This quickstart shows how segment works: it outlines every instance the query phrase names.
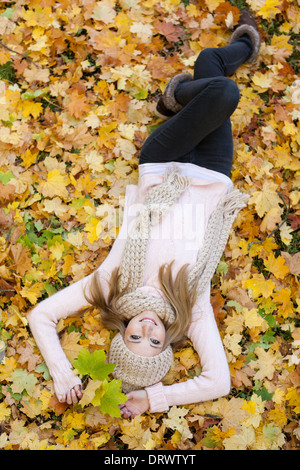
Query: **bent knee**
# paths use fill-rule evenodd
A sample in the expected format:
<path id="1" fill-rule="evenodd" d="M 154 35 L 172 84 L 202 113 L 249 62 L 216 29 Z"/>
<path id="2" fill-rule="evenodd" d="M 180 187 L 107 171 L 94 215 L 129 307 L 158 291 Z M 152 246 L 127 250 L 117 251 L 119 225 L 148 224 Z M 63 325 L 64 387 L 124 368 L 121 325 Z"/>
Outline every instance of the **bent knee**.
<path id="1" fill-rule="evenodd" d="M 215 88 L 216 96 L 224 105 L 229 107 L 235 109 L 238 104 L 240 98 L 240 94 L 239 89 L 236 83 L 231 79 L 226 77 L 220 76 L 213 79 L 212 84 Z"/>
<path id="2" fill-rule="evenodd" d="M 197 61 L 201 62 L 201 67 L 205 67 L 205 64 L 210 65 L 214 56 L 217 56 L 216 48 L 204 48 L 200 53 L 197 59 Z"/>

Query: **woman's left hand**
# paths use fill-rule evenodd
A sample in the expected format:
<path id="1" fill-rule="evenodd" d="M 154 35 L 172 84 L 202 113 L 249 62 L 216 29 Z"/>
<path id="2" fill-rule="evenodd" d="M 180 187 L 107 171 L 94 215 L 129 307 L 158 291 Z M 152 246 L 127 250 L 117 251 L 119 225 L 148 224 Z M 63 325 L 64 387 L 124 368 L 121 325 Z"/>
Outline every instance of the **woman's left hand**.
<path id="1" fill-rule="evenodd" d="M 122 417 L 127 418 L 131 417 L 133 418 L 138 415 L 148 411 L 150 406 L 146 390 L 137 390 L 127 394 L 128 399 L 126 403 L 120 406 L 121 412 Z"/>

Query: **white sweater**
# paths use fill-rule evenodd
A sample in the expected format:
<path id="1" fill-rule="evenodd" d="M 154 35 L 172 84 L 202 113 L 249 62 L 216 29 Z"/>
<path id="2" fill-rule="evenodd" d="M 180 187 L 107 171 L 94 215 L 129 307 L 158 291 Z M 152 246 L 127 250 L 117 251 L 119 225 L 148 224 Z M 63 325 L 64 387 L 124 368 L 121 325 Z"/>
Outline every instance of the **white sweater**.
<path id="1" fill-rule="evenodd" d="M 220 200 L 232 186 L 231 180 L 222 174 L 188 163 L 176 164 L 182 169 L 182 173 L 191 176 L 191 184 L 159 224 L 152 229 L 146 260 L 143 286 L 139 288 L 155 296 L 158 295 L 159 287 L 157 276 L 160 265 L 175 260 L 173 267 L 174 277 L 183 264 L 190 263 L 190 270 L 194 265 L 204 237 L 206 227 L 210 216 Z M 194 403 L 214 399 L 230 393 L 230 377 L 228 364 L 210 301 L 210 286 L 203 295 L 197 301 L 193 308 L 192 319 L 187 335 L 199 356 L 202 370 L 200 376 L 170 385 L 155 384 L 146 388 L 151 412 L 160 412 L 168 410 L 170 406 Z M 54 382 L 55 391 L 58 397 L 82 382 L 72 371 L 72 367 L 62 349 L 56 331 L 56 325 L 61 318 L 66 318 L 87 305 L 83 292 L 83 289 L 93 274 L 91 274 L 39 303 L 28 315 L 29 325 Z M 96 271 L 100 278 L 105 296 L 108 291 L 107 282 L 112 271 L 120 262 L 129 228 L 138 211 L 149 188 L 163 181 L 163 174 L 168 163 L 140 165 L 138 185 L 128 185 L 126 189 L 123 222 L 119 233 L 108 256 Z"/>

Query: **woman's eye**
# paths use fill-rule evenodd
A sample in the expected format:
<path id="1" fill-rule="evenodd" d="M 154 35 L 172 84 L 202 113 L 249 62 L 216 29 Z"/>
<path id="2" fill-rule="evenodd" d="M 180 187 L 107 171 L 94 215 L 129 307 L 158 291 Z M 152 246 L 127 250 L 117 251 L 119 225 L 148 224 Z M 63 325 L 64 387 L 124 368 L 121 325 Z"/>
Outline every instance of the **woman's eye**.
<path id="1" fill-rule="evenodd" d="M 156 345 L 160 344 L 160 341 L 159 341 L 155 339 L 151 339 L 152 343 Z"/>
<path id="2" fill-rule="evenodd" d="M 131 338 L 135 340 L 141 339 L 140 338 L 140 336 L 135 335 L 131 335 Z"/>

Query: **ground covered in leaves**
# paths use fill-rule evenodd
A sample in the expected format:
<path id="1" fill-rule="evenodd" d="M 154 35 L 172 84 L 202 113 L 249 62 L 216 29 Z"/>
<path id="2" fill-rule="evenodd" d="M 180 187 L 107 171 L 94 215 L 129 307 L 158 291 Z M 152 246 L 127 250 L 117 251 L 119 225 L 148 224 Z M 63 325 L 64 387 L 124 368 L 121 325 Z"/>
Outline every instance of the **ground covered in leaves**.
<path id="1" fill-rule="evenodd" d="M 300 18 L 296 0 L 231 0 L 118 0 L 20 0 L 1 3 L 0 10 L 0 318 L 1 333 L 0 342 L 0 449 L 13 449 L 212 449 L 216 450 L 245 449 L 300 449 L 300 349 L 299 237 L 300 215 L 299 113 L 300 91 L 298 76 L 299 50 L 297 46 Z M 225 252 L 212 283 L 213 305 L 231 370 L 232 388 L 230 395 L 214 401 L 171 408 L 168 413 L 147 414 L 128 420 L 107 414 L 108 408 L 101 406 L 101 397 L 85 396 L 84 402 L 73 407 L 60 404 L 53 394 L 53 384 L 28 327 L 25 313 L 44 298 L 93 271 L 107 255 L 121 225 L 125 186 L 138 181 L 138 154 L 145 137 L 161 122 L 154 115 L 155 103 L 171 77 L 182 71 L 191 72 L 196 56 L 203 48 L 226 45 L 239 16 L 238 5 L 250 8 L 258 20 L 262 43 L 257 63 L 241 67 L 235 76 L 241 92 L 240 104 L 232 119 L 235 142 L 235 157 L 232 176 L 235 186 L 250 194 L 249 203 L 236 220 Z M 72 362 L 78 360 L 81 351 L 108 351 L 111 333 L 101 327 L 98 311 L 89 311 L 81 318 L 74 317 L 59 323 L 58 329 L 65 352 Z M 176 353 L 173 367 L 165 381 L 171 383 L 201 374 L 199 359 L 187 341 Z"/>

